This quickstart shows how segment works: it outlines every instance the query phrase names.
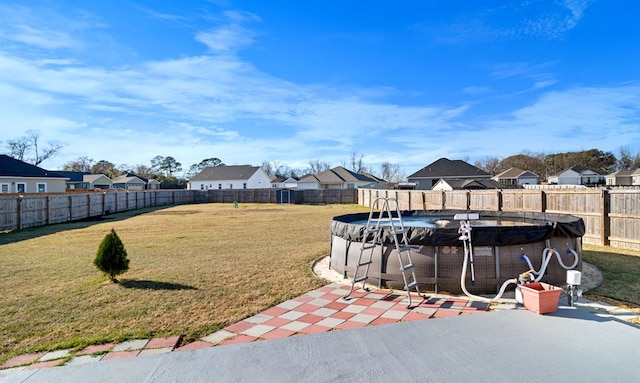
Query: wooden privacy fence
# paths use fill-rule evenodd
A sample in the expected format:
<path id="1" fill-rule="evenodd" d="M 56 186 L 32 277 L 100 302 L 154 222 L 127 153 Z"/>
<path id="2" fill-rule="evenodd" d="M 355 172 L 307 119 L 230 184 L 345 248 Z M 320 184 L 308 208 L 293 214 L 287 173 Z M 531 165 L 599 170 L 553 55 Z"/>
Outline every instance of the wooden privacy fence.
<path id="1" fill-rule="evenodd" d="M 388 197 L 397 198 L 400 210 L 439 210 L 443 209 L 460 210 L 476 210 L 563 213 L 581 217 L 585 224 L 586 232 L 582 241 L 591 244 L 640 250 L 640 189 L 539 190 L 454 190 L 456 191 L 358 189 L 358 203 L 365 206 L 371 206 L 371 202 L 378 197 Z"/>
<path id="2" fill-rule="evenodd" d="M 243 189 L 241 190 L 160 190 L 138 191 L 102 191 L 79 193 L 45 193 L 18 195 L 0 195 L 0 231 L 8 231 L 78 220 L 147 207 L 199 203 L 231 203 L 235 201 L 242 203 L 295 203 L 322 204 L 357 203 L 357 189 L 285 191 L 274 189 Z M 291 197 L 292 193 L 297 193 L 296 198 Z"/>

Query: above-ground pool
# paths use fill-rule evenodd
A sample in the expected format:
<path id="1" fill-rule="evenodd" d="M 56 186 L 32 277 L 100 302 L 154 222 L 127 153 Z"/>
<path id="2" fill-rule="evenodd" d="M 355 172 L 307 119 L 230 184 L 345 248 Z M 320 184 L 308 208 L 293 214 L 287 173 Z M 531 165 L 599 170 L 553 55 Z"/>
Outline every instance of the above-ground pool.
<path id="1" fill-rule="evenodd" d="M 407 233 L 417 280 L 422 291 L 461 293 L 461 276 L 464 257 L 464 248 L 459 233 L 460 221 L 453 218 L 457 213 L 478 213 L 479 219 L 470 221 L 475 273 L 475 284 L 466 283 L 467 291 L 476 294 L 495 294 L 505 280 L 517 277 L 530 269 L 524 255 L 535 269 L 541 269 L 545 247 L 555 249 L 566 265 L 574 264 L 578 255 L 577 264 L 574 269 L 581 270 L 582 240 L 585 230 L 582 218 L 564 214 L 542 213 L 438 210 L 434 211 L 405 211 L 401 213 L 402 221 Z M 331 240 L 330 267 L 347 278 L 351 278 L 361 250 L 369 213 L 358 213 L 333 217 L 331 224 Z M 368 283 L 395 289 L 405 289 L 395 248 L 395 242 L 389 230 L 384 228 L 383 245 L 377 245 L 373 252 L 373 262 L 370 267 Z M 563 287 L 566 280 L 566 270 L 554 256 L 549 262 L 541 281 Z"/>

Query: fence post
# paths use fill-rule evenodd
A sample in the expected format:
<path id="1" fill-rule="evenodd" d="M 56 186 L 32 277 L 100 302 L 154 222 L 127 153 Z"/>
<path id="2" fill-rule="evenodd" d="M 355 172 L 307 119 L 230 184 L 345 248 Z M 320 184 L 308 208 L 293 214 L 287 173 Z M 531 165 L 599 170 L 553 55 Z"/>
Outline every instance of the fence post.
<path id="1" fill-rule="evenodd" d="M 610 244 L 609 235 L 610 237 L 610 226 L 609 209 L 610 203 L 608 190 L 603 189 L 601 192 L 601 236 L 600 240 L 602 246 L 609 246 Z"/>
<path id="2" fill-rule="evenodd" d="M 17 199 L 17 229 L 20 230 L 22 229 L 22 205 L 23 197 L 21 194 Z"/>
<path id="3" fill-rule="evenodd" d="M 471 193 L 468 189 L 466 192 L 466 210 L 470 210 L 471 202 Z"/>
<path id="4" fill-rule="evenodd" d="M 546 212 L 547 208 L 547 196 L 544 190 L 541 190 L 540 193 L 540 197 L 541 201 L 540 202 L 541 208 L 541 212 Z"/>
<path id="5" fill-rule="evenodd" d="M 46 224 L 49 225 L 50 223 L 50 196 L 47 196 L 46 199 Z"/>
<path id="6" fill-rule="evenodd" d="M 497 210 L 498 212 L 502 211 L 503 199 L 502 191 L 499 188 L 497 191 Z"/>
<path id="7" fill-rule="evenodd" d="M 69 195 L 68 200 L 69 200 L 69 204 L 68 219 L 70 222 L 73 218 L 73 200 L 71 195 Z"/>

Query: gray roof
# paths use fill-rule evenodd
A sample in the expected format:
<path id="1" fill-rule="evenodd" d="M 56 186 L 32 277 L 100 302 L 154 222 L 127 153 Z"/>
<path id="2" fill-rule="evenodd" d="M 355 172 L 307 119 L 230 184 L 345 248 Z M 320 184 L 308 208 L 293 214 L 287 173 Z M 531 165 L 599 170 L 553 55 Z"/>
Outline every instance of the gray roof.
<path id="1" fill-rule="evenodd" d="M 57 173 L 66 178 L 68 178 L 68 181 L 73 182 L 83 182 L 83 176 L 90 174 L 89 172 L 68 171 L 58 171 L 55 173 Z"/>
<path id="2" fill-rule="evenodd" d="M 437 179 L 444 178 L 488 178 L 492 176 L 490 174 L 462 160 L 450 160 L 446 158 L 441 158 L 431 164 L 426 166 L 408 177 L 408 179 L 413 178 Z"/>
<path id="3" fill-rule="evenodd" d="M 607 175 L 609 177 L 628 177 L 633 175 L 638 169 L 632 170 L 634 169 L 628 170 L 626 170 L 622 169 L 624 170 L 619 170 L 614 172 Z"/>
<path id="4" fill-rule="evenodd" d="M 505 179 L 509 178 L 530 177 L 539 177 L 536 174 L 529 171 L 525 171 L 521 169 L 516 167 L 512 167 L 496 175 L 495 178 Z"/>
<path id="5" fill-rule="evenodd" d="M 103 174 L 87 174 L 83 176 L 83 181 L 86 182 L 93 182 L 97 180 L 102 177 L 107 178 L 105 179 L 112 182 L 112 180 L 105 175 Z"/>
<path id="6" fill-rule="evenodd" d="M 145 180 L 138 176 L 130 174 L 126 174 L 115 178 L 113 181 L 114 184 L 121 183 L 141 183 L 146 184 Z M 136 180 L 138 181 L 140 182 L 136 182 Z"/>
<path id="7" fill-rule="evenodd" d="M 260 169 L 260 167 L 248 165 L 228 165 L 224 166 L 219 166 L 207 167 L 190 179 L 193 181 L 211 181 L 234 180 L 244 180 L 248 179 Z"/>
<path id="8" fill-rule="evenodd" d="M 323 171 L 314 175 L 310 175 L 303 178 L 298 182 L 305 183 L 337 184 L 341 184 L 347 182 L 360 182 L 379 183 L 378 179 L 370 177 L 369 176 L 351 171 L 341 166 Z"/>
<path id="9" fill-rule="evenodd" d="M 6 155 L 0 154 L 0 176 L 11 177 L 35 177 L 58 178 L 68 178 L 56 171 L 49 171 L 31 164 L 19 160 Z"/>

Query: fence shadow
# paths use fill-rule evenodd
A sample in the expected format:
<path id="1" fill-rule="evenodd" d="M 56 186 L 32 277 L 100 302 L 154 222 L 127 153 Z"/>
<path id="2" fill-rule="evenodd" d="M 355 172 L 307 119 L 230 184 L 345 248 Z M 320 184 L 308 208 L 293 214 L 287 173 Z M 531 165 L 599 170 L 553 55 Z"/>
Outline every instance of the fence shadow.
<path id="1" fill-rule="evenodd" d="M 139 215 L 173 207 L 176 205 L 162 205 L 158 206 L 148 207 L 135 210 L 131 210 L 105 215 L 91 217 L 80 220 L 71 221 L 62 223 L 40 226 L 5 232 L 0 231 L 0 245 L 18 242 L 32 239 L 68 230 L 80 229 L 107 222 L 115 222 L 124 220 Z"/>
<path id="2" fill-rule="evenodd" d="M 164 282 L 145 280 L 125 280 L 120 282 L 120 286 L 125 288 L 147 290 L 198 290 L 195 287 L 176 283 Z"/>

